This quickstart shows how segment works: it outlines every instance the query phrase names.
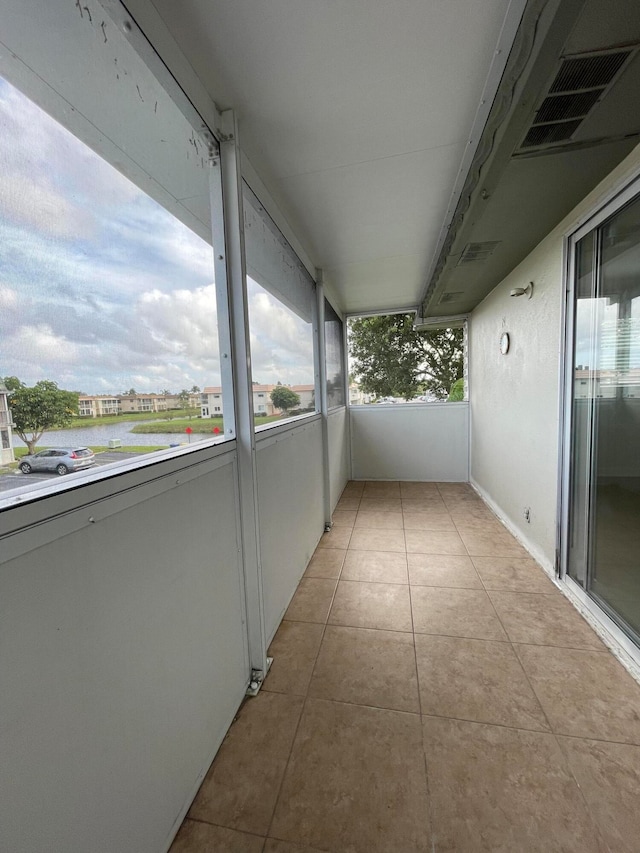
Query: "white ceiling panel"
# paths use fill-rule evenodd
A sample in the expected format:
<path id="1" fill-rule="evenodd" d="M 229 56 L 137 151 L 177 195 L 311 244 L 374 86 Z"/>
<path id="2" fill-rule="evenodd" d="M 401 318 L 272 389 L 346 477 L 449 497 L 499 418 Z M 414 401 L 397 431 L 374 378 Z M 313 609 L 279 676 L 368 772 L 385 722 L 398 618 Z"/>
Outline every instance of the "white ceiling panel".
<path id="1" fill-rule="evenodd" d="M 333 268 L 344 263 L 356 263 L 419 250 L 424 254 L 427 232 L 434 230 L 433 218 L 440 214 L 441 199 L 447 196 L 456 174 L 464 146 L 458 144 L 450 146 L 300 175 L 279 181 L 278 185 L 298 217 L 303 220 L 322 256 L 324 266 Z"/>
<path id="2" fill-rule="evenodd" d="M 345 312 L 355 313 L 368 310 L 373 311 L 413 306 L 415 302 L 415 290 L 424 279 L 426 272 L 426 264 L 422 255 L 404 254 L 354 264 L 345 264 L 326 270 L 333 284 L 345 297 L 343 308 Z M 362 307 L 372 302 L 369 297 L 372 292 L 377 294 L 376 303 L 368 308 Z"/>
<path id="3" fill-rule="evenodd" d="M 239 117 L 242 147 L 318 266 L 328 270 L 345 307 L 364 310 L 388 306 L 390 268 L 405 302 L 417 302 L 449 201 L 509 5 L 509 0 L 256 0 L 153 0 L 153 5 L 219 107 L 234 107 Z M 132 13 L 144 0 L 130 0 Z"/>

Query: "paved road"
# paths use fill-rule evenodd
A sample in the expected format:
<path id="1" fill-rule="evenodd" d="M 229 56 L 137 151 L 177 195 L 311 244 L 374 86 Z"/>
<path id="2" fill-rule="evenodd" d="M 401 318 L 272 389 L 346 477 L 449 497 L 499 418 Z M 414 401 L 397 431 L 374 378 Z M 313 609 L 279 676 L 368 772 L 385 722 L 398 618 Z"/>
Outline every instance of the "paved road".
<path id="1" fill-rule="evenodd" d="M 62 478 L 54 472 L 34 472 L 28 475 L 25 475 L 18 471 L 14 473 L 0 475 L 0 493 L 7 491 L 33 483 L 51 480 L 53 479 L 58 480 Z M 95 460 L 98 467 L 115 461 L 120 461 L 124 459 L 134 458 L 141 455 L 137 453 L 119 452 L 105 452 L 96 454 Z"/>

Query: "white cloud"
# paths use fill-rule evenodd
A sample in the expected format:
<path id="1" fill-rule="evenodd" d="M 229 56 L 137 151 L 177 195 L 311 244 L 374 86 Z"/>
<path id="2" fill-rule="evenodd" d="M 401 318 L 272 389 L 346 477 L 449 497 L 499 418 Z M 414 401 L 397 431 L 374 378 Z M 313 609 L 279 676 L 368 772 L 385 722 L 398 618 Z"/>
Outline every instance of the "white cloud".
<path id="1" fill-rule="evenodd" d="M 52 331 L 51 327 L 45 324 L 40 324 L 36 326 L 20 325 L 6 340 L 3 347 L 5 360 L 28 363 L 34 366 L 38 366 L 41 371 L 45 369 L 49 372 L 54 372 L 58 367 L 76 363 L 78 359 L 79 349 L 75 343 L 57 335 Z"/>
<path id="2" fill-rule="evenodd" d="M 91 218 L 72 204 L 43 180 L 34 185 L 32 177 L 16 174 L 3 176 L 0 180 L 0 208 L 4 216 L 36 229 L 46 235 L 69 238 L 87 233 Z"/>
<path id="3" fill-rule="evenodd" d="M 118 393 L 131 386 L 147 391 L 219 384 L 220 366 L 212 248 L 13 88 L 0 81 L 0 260 L 4 275 L 0 290 L 0 363 L 3 373 L 15 374 L 29 383 L 48 377 L 65 387 L 92 393 Z M 252 358 L 255 378 L 265 382 L 307 383 L 313 381 L 313 352 L 311 327 L 251 280 L 249 284 Z"/>
<path id="4" fill-rule="evenodd" d="M 149 330 L 153 338 L 166 352 L 198 359 L 207 358 L 218 351 L 217 317 L 215 291 L 215 284 L 191 290 L 177 290 L 167 294 L 156 289 L 142 294 L 138 301 L 136 314 Z"/>
<path id="5" fill-rule="evenodd" d="M 313 342 L 311 325 L 304 321 L 249 278 L 249 306 L 252 364 L 254 378 L 258 381 L 270 383 L 279 381 L 290 384 L 312 384 L 314 380 Z"/>
<path id="6" fill-rule="evenodd" d="M 5 285 L 0 285 L 0 312 L 5 313 L 16 312 L 19 306 L 19 300 L 17 290 Z"/>

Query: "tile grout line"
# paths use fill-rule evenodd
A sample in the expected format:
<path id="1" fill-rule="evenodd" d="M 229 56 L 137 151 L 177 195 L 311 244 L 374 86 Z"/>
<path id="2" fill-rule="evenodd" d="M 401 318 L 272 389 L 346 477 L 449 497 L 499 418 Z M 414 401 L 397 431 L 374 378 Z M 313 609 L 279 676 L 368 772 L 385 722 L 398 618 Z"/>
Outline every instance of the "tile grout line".
<path id="1" fill-rule="evenodd" d="M 431 794 L 429 780 L 429 762 L 427 758 L 427 753 L 424 732 L 424 718 L 422 706 L 422 701 L 420 685 L 420 677 L 417 656 L 416 636 L 413 611 L 412 584 L 411 585 L 408 563 L 408 553 L 406 553 L 407 561 L 407 569 L 409 584 L 409 596 L 412 625 L 415 670 L 416 672 L 416 683 L 420 716 L 420 741 L 422 745 L 423 761 L 425 777 L 425 783 L 427 806 L 426 810 L 428 826 L 428 836 L 430 840 L 432 851 L 435 851 L 435 836 L 433 806 L 433 802 Z"/>
<path id="2" fill-rule="evenodd" d="M 427 746 L 425 738 L 425 716 L 423 713 L 420 688 L 420 679 L 417 661 L 417 651 L 416 634 L 414 629 L 414 651 L 416 658 L 416 672 L 418 683 L 418 693 L 420 705 L 421 717 L 421 734 L 427 791 L 427 801 L 431 847 L 431 853 L 436 853 L 437 843 L 436 825 L 434 807 L 434 802 L 431 793 L 429 771 L 429 759 L 427 756 Z M 459 535 L 456 525 L 449 508 L 445 503 L 447 513 Z M 413 601 L 412 596 L 412 586 L 409 574 L 411 603 Z M 437 486 L 438 492 L 444 501 L 444 498 L 439 486 Z M 460 536 L 466 551 L 466 545 Z M 413 618 L 413 605 L 412 607 L 412 620 Z"/>
<path id="3" fill-rule="evenodd" d="M 517 641 L 511 641 L 514 646 L 514 648 L 518 646 L 524 646 L 538 648 L 549 648 L 559 650 L 582 651 L 592 653 L 605 654 L 603 655 L 612 654 L 608 648 L 594 648 L 570 646 L 547 643 L 540 643 Z"/>
<path id="4" fill-rule="evenodd" d="M 513 642 L 505 626 L 491 597 L 486 589 L 484 582 L 479 574 L 486 595 L 489 601 L 497 619 L 503 630 L 510 646 L 512 653 L 516 659 L 527 683 L 541 710 L 550 732 L 553 733 L 553 728 L 542 703 L 530 680 L 518 655 Z"/>
<path id="5" fill-rule="evenodd" d="M 267 840 L 267 837 L 262 835 L 259 833 L 244 829 L 240 830 L 223 824 L 217 823 L 200 818 L 191 817 L 187 814 L 182 823 L 181 828 L 188 822 L 203 824 L 206 826 L 210 826 L 240 834 L 245 834 L 254 838 L 258 838 L 264 840 L 263 850 Z M 171 844 L 175 843 L 176 836 Z"/>
<path id="6" fill-rule="evenodd" d="M 276 796 L 272 813 L 265 839 L 263 850 L 269 838 L 277 810 L 280 801 L 285 778 L 288 770 L 300 727 L 301 722 L 305 713 L 309 696 L 309 691 L 326 632 L 329 618 L 333 605 L 349 548 L 347 543 L 345 554 L 327 612 L 323 627 L 322 634 L 314 660 L 309 680 L 306 687 L 300 714 L 295 730 Z"/>
<path id="7" fill-rule="evenodd" d="M 549 733 L 553 736 L 560 754 L 564 757 L 562 750 L 555 734 L 554 729 L 541 701 L 524 667 L 513 642 L 505 625 L 499 614 L 494 602 L 490 595 L 483 578 L 475 566 L 472 555 L 467 550 L 469 557 L 479 577 L 485 593 L 489 601 L 497 619 L 503 630 L 511 649 L 512 653 L 516 659 L 524 677 L 531 691 L 537 702 L 549 729 Z M 575 777 L 571 774 L 576 782 Z M 467 547 L 465 542 L 465 549 Z"/>
<path id="8" fill-rule="evenodd" d="M 492 726 L 520 731 L 546 735 L 552 734 L 564 767 L 580 790 L 581 800 L 586 810 L 591 814 L 588 802 L 573 772 L 568 758 L 560 744 L 559 737 L 565 737 L 580 741 L 586 741 L 591 740 L 599 742 L 627 745 L 626 742 L 610 741 L 599 738 L 588 738 L 576 735 L 562 735 L 554 730 L 543 706 L 516 651 L 516 645 L 523 646 L 544 647 L 550 649 L 570 649 L 575 648 L 570 646 L 551 646 L 545 643 L 521 643 L 517 644 L 511 639 L 499 614 L 490 593 L 513 592 L 513 590 L 489 589 L 477 568 L 474 561 L 474 557 L 484 557 L 500 559 L 509 558 L 510 554 L 490 555 L 471 555 L 467 546 L 461 535 L 460 528 L 451 514 L 452 509 L 456 509 L 460 507 L 459 503 L 451 509 L 443 498 L 448 515 L 455 530 L 463 543 L 465 551 L 473 566 L 480 581 L 481 587 L 489 599 L 495 615 L 505 634 L 506 640 L 497 641 L 509 644 L 528 685 L 540 708 L 544 719 L 548 726 L 548 731 L 523 728 L 496 723 L 486 723 L 481 721 L 433 714 L 424 715 L 422 705 L 420 687 L 420 679 L 418 667 L 416 637 L 413 609 L 412 593 L 414 586 L 433 588 L 428 585 L 412 584 L 410 580 L 407 561 L 407 569 L 411 623 L 411 630 L 414 646 L 414 662 L 416 670 L 416 681 L 418 692 L 418 702 L 426 780 L 429 821 L 429 829 L 433 829 L 432 803 L 429 788 L 428 762 L 426 752 L 423 719 L 427 717 L 456 720 L 473 724 L 487 726 Z M 370 500 L 376 499 L 365 495 L 364 488 L 358 500 L 358 506 L 345 551 L 345 555 L 339 571 L 326 618 L 323 623 L 322 635 L 313 664 L 310 676 L 303 699 L 303 703 L 299 718 L 280 783 L 268 831 L 263 844 L 263 851 L 267 844 L 278 806 L 281 800 L 282 789 L 298 735 L 301 722 L 306 710 L 310 688 L 317 666 L 318 659 L 322 648 L 339 584 L 341 584 L 348 553 L 369 553 L 365 551 L 359 551 L 350 547 L 358 516 L 362 500 L 366 498 Z M 412 713 L 392 708 L 386 708 L 354 702 L 349 702 L 331 699 L 337 704 L 351 705 L 381 710 L 395 711 L 399 713 Z M 407 542 L 402 495 L 401 496 L 401 506 L 402 528 L 382 528 L 386 530 L 402 529 L 405 546 L 405 558 L 407 558 Z M 358 625 L 351 626 L 345 625 L 332 626 L 335 627 L 354 628 L 358 630 L 377 630 L 395 633 L 405 633 L 382 628 L 364 628 Z M 606 844 L 599 825 L 592 814 L 591 819 L 598 832 L 601 841 Z M 386 581 L 368 581 L 346 580 L 343 582 L 362 583 L 386 583 Z M 430 832 L 431 840 L 431 850 L 435 850 L 435 832 Z M 576 649 L 582 651 L 599 651 L 604 654 L 608 649 Z M 550 593 L 544 592 L 531 594 L 554 596 L 556 591 Z M 429 530 L 424 530 L 425 533 L 436 533 L 445 531 Z M 425 636 L 451 636 L 439 634 L 428 634 Z M 471 637 L 482 642 L 490 642 L 481 638 Z M 458 587 L 436 587 L 443 589 L 454 589 Z M 369 528 L 363 527 L 359 530 L 372 530 L 377 528 Z M 478 528 L 478 533 L 482 533 L 485 528 Z M 395 512 L 392 510 L 378 510 L 382 512 Z M 477 531 L 471 530 L 472 536 Z M 529 591 L 517 590 L 518 593 Z M 391 554 L 401 552 L 385 552 Z M 457 634 L 453 638 L 459 638 Z"/>
<path id="9" fill-rule="evenodd" d="M 420 678 L 418 668 L 415 625 L 413 615 L 413 605 L 412 596 L 413 586 L 432 588 L 426 585 L 412 584 L 410 580 L 407 566 L 411 623 L 411 631 L 414 647 L 414 660 L 416 671 L 416 680 L 418 695 L 419 716 L 421 728 L 421 737 L 423 748 L 423 756 L 425 764 L 425 773 L 430 834 L 432 841 L 431 849 L 435 851 L 435 834 L 432 830 L 433 824 L 432 803 L 429 788 L 428 762 L 426 752 L 423 721 L 425 717 L 458 720 L 478 725 L 486 725 L 515 730 L 540 734 L 551 734 L 553 737 L 564 765 L 567 769 L 575 783 L 580 788 L 558 739 L 560 735 L 554 732 L 546 713 L 516 651 L 515 644 L 511 639 L 498 613 L 495 605 L 491 597 L 490 592 L 475 565 L 473 557 L 462 539 L 468 557 L 471 561 L 478 576 L 483 590 L 489 599 L 493 610 L 499 623 L 503 629 L 506 639 L 497 642 L 508 643 L 511 647 L 512 651 L 515 656 L 529 686 L 540 707 L 544 719 L 549 727 L 549 731 L 542 731 L 511 726 L 498 723 L 486 723 L 476 720 L 466 720 L 462 718 L 450 717 L 434 714 L 425 715 L 423 712 L 420 689 Z M 349 547 L 355 527 L 355 521 L 345 550 L 344 558 L 337 577 L 335 586 L 324 622 L 321 639 L 313 664 L 310 676 L 303 699 L 302 707 L 280 783 L 273 811 L 263 846 L 263 851 L 267 844 L 278 806 L 281 800 L 282 789 L 300 727 L 307 705 L 310 687 L 316 670 L 318 660 L 325 637 L 332 609 L 340 582 L 341 582 L 348 553 L 368 553 L 364 551 L 358 551 Z M 385 711 L 394 711 L 398 713 L 412 713 L 392 708 L 385 708 L 353 702 L 345 702 L 341 700 L 330 700 L 337 704 L 352 705 L 356 707 L 364 707 Z M 354 628 L 360 630 L 379 630 L 394 633 L 410 633 L 381 628 L 365 628 L 358 626 L 339 625 L 334 627 Z M 550 646 L 546 644 L 523 643 L 519 645 L 543 646 L 549 648 L 571 648 Z M 405 558 L 407 558 L 406 528 L 404 528 L 404 514 L 403 517 L 403 536 L 405 543 Z M 577 740 L 598 740 L 600 739 L 566 735 Z M 348 581 L 343 582 L 362 583 L 386 583 L 383 581 Z M 585 797 L 581 790 L 581 795 L 584 806 L 589 812 L 589 807 Z M 460 534 L 447 506 L 448 513 L 456 531 Z M 596 821 L 592 818 L 600 836 L 602 837 L 600 828 Z M 448 636 L 450 635 L 428 634 L 425 636 Z M 458 587 L 436 587 L 442 589 L 454 589 Z M 602 742 L 621 743 L 617 741 L 606 741 L 602 738 Z M 554 595 L 554 593 L 537 593 L 541 594 Z M 456 635 L 452 635 L 458 639 L 464 639 Z M 480 638 L 470 638 L 486 642 Z M 492 590 L 498 593 L 505 590 Z M 358 503 L 359 507 L 364 493 Z M 588 648 L 583 651 L 594 651 Z M 597 650 L 604 653 L 608 650 Z M 385 552 L 392 554 L 401 552 Z M 364 530 L 373 528 L 359 528 Z M 428 532 L 441 532 L 439 531 L 424 531 Z M 288 620 L 293 622 L 302 620 Z M 403 586 L 405 584 L 394 584 Z M 359 508 L 356 512 L 356 519 Z"/>
<path id="10" fill-rule="evenodd" d="M 493 601 L 485 587 L 485 590 L 498 619 L 509 640 L 512 651 L 533 694 L 543 714 L 549 728 L 549 733 L 554 741 L 565 768 L 578 791 L 578 795 L 583 804 L 585 811 L 593 823 L 594 826 L 597 830 L 601 840 L 608 850 L 608 846 L 605 841 L 603 832 L 590 806 L 566 755 L 560 744 L 557 734 L 538 695 L 532 682 L 529 677 L 517 652 L 516 645 L 510 638 L 506 628 L 500 617 Z M 546 646 L 546 648 L 559 648 L 555 647 Z M 484 582 L 481 576 L 481 582 Z"/>

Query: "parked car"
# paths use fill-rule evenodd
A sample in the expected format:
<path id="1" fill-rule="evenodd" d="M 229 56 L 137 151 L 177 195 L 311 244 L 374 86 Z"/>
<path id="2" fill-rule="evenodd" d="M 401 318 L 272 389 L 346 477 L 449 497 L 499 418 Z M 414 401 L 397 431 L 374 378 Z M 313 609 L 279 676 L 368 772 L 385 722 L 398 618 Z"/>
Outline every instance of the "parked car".
<path id="1" fill-rule="evenodd" d="M 95 453 L 85 446 L 80 448 L 53 448 L 41 451 L 35 454 L 23 456 L 18 466 L 23 474 L 39 471 L 46 471 L 55 472 L 59 475 L 64 475 L 73 471 L 90 467 L 95 464 Z"/>

